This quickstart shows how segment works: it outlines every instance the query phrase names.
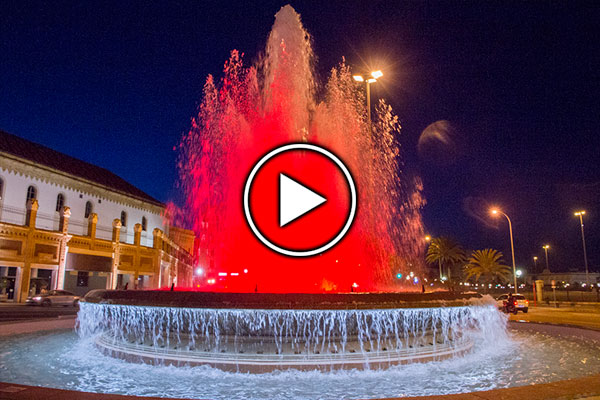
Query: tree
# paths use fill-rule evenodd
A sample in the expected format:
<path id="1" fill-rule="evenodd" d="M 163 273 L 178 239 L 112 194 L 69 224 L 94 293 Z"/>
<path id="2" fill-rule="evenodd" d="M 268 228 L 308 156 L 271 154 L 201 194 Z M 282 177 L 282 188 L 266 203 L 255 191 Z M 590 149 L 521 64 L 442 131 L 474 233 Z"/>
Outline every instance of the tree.
<path id="1" fill-rule="evenodd" d="M 461 263 L 465 261 L 465 253 L 462 247 L 457 242 L 450 238 L 444 237 L 441 237 L 432 239 L 427 252 L 426 259 L 427 263 L 432 264 L 438 263 L 440 278 L 441 279 L 443 275 L 443 267 L 447 266 L 449 271 L 450 266 L 453 264 Z"/>
<path id="2" fill-rule="evenodd" d="M 474 276 L 476 282 L 483 277 L 485 283 L 491 283 L 495 280 L 508 281 L 511 275 L 511 267 L 503 264 L 503 254 L 495 249 L 474 250 L 464 268 L 467 280 Z"/>

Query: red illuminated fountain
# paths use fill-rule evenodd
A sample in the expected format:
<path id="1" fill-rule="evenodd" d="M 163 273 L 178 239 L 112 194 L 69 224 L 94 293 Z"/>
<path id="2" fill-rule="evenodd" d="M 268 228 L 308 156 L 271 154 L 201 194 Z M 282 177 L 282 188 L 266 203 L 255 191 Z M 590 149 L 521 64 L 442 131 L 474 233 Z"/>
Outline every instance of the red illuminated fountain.
<path id="1" fill-rule="evenodd" d="M 198 264 L 205 273 L 197 282 L 201 290 L 280 292 L 348 292 L 354 283 L 362 291 L 399 290 L 396 273 L 420 272 L 423 246 L 423 231 L 420 210 L 424 202 L 421 196 L 421 182 L 402 175 L 398 139 L 400 126 L 390 107 L 382 101 L 374 108 L 372 130 L 367 121 L 363 87 L 352 80 L 350 68 L 343 63 L 332 69 L 326 84 L 319 86 L 313 70 L 313 55 L 308 34 L 302 26 L 299 15 L 289 6 L 285 6 L 277 14 L 264 54 L 256 65 L 244 66 L 241 53 L 234 50 L 225 65 L 223 78 L 217 83 L 210 75 L 204 87 L 204 97 L 189 132 L 182 138 L 178 165 L 181 188 L 185 194 L 185 204 L 179 212 L 171 212 L 178 223 L 192 227 L 199 239 L 197 244 Z M 253 165 L 270 149 L 292 142 L 308 142 L 323 146 L 337 154 L 347 165 L 356 181 L 358 193 L 358 213 L 350 231 L 340 243 L 322 255 L 297 259 L 279 255 L 268 249 L 253 236 L 244 218 L 241 201 L 244 182 Z M 306 171 L 308 180 L 338 184 L 335 177 Z M 422 288 L 409 282 L 406 290 Z"/>
<path id="2" fill-rule="evenodd" d="M 259 373 L 281 370 L 385 369 L 398 364 L 439 360 L 470 352 L 477 338 L 491 326 L 502 332 L 504 322 L 494 305 L 452 293 L 401 293 L 422 289 L 413 277 L 422 273 L 416 260 L 421 259 L 423 231 L 419 210 L 423 203 L 418 182 L 408 183 L 399 171 L 398 120 L 384 102 L 378 104 L 371 129 L 365 115 L 364 98 L 345 65 L 334 68 L 323 90 L 323 101 L 317 101 L 309 39 L 297 14 L 289 5 L 278 11 L 264 57 L 256 67 L 243 67 L 239 53 L 234 51 L 225 66 L 225 75 L 218 86 L 209 76 L 199 113 L 181 144 L 180 175 L 187 203 L 179 218 L 192 225 L 198 235 L 198 267 L 205 271 L 198 291 L 91 291 L 81 303 L 77 321 L 81 338 L 91 338 L 105 354 L 134 362 L 183 366 L 207 365 L 228 371 Z M 250 231 L 242 211 L 242 190 L 251 168 L 268 150 L 292 142 L 311 142 L 332 150 L 344 161 L 354 177 L 358 194 L 358 212 L 350 231 L 339 244 L 321 255 L 299 258 L 280 256 L 263 245 Z M 339 174 L 329 173 L 306 162 L 306 153 L 284 159 L 284 167 L 303 168 L 300 174 L 314 185 L 340 185 Z M 311 226 L 297 232 L 299 239 L 312 234 L 320 226 Z M 402 288 L 394 276 L 400 272 L 411 279 Z M 356 282 L 360 290 L 381 293 L 319 293 L 326 292 L 349 292 Z M 218 291 L 259 293 L 213 293 Z"/>

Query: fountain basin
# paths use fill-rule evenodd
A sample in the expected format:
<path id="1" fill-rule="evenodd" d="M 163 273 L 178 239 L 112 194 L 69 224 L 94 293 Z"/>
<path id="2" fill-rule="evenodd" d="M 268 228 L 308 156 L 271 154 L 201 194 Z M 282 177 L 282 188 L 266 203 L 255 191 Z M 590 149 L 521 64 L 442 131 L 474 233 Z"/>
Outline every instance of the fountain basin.
<path id="1" fill-rule="evenodd" d="M 472 333 L 481 329 L 486 319 L 498 317 L 493 305 L 475 304 L 464 295 L 453 296 L 447 293 L 417 294 L 405 293 L 357 294 L 264 294 L 177 292 L 93 291 L 81 302 L 77 328 L 81 338 L 93 337 L 97 346 L 104 354 L 129 361 L 162 365 L 191 366 L 206 365 L 227 371 L 261 373 L 282 370 L 386 369 L 393 365 L 440 360 L 465 353 L 473 347 Z"/>

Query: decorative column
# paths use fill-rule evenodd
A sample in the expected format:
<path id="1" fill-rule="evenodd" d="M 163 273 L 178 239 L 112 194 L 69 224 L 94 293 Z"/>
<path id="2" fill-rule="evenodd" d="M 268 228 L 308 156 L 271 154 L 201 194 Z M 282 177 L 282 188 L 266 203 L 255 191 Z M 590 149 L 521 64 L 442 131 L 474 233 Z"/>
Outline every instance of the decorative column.
<path id="1" fill-rule="evenodd" d="M 137 289 L 138 285 L 139 274 L 139 270 L 141 266 L 141 238 L 142 226 L 139 222 L 134 225 L 134 246 L 136 247 L 135 252 L 133 263 L 134 272 L 133 277 L 134 280 L 133 283 L 134 288 Z"/>
<path id="2" fill-rule="evenodd" d="M 35 229 L 37 213 L 39 206 L 38 202 L 36 199 L 32 199 L 27 202 L 26 221 L 26 226 Z"/>
<path id="3" fill-rule="evenodd" d="M 162 281 L 162 243 L 163 231 L 156 227 L 153 231 L 153 238 L 154 260 L 154 273 L 152 287 L 154 289 L 160 288 Z"/>
<path id="4" fill-rule="evenodd" d="M 60 245 L 59 252 L 59 263 L 57 272 L 56 276 L 56 280 L 55 289 L 60 290 L 64 290 L 64 284 L 66 264 L 66 260 L 68 252 L 68 248 L 67 244 L 71 237 L 68 233 L 68 228 L 71 212 L 69 207 L 63 206 L 60 211 L 60 215 L 59 230 L 63 235 Z"/>
<path id="5" fill-rule="evenodd" d="M 37 199 L 32 199 L 27 202 L 26 220 L 26 224 L 29 228 L 25 244 L 24 255 L 24 262 L 23 267 L 18 275 L 18 291 L 17 302 L 24 302 L 28 296 L 30 286 L 31 270 L 31 261 L 34 255 L 35 245 L 35 239 L 34 237 L 37 213 L 39 206 Z"/>
<path id="6" fill-rule="evenodd" d="M 110 277 L 107 281 L 107 289 L 112 290 L 116 289 L 118 274 L 118 269 L 120 254 L 120 245 L 119 241 L 120 239 L 121 223 L 120 219 L 114 219 L 112 226 L 113 227 L 112 232 L 113 255 L 111 273 Z"/>
<path id="7" fill-rule="evenodd" d="M 141 242 L 141 237 L 142 227 L 140 223 L 136 223 L 134 226 L 134 245 L 139 247 Z"/>
<path id="8" fill-rule="evenodd" d="M 95 213 L 91 213 L 88 218 L 88 229 L 87 234 L 91 239 L 93 241 L 95 240 L 97 223 L 98 221 L 98 215 Z"/>

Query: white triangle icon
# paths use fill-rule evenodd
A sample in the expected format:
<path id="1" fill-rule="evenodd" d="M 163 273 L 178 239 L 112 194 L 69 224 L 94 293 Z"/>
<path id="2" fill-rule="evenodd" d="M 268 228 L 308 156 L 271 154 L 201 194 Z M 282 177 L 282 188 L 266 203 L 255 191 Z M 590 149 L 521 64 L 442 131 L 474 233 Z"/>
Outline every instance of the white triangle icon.
<path id="1" fill-rule="evenodd" d="M 328 200 L 323 197 L 280 172 L 279 177 L 279 225 L 282 227 L 317 207 Z"/>

